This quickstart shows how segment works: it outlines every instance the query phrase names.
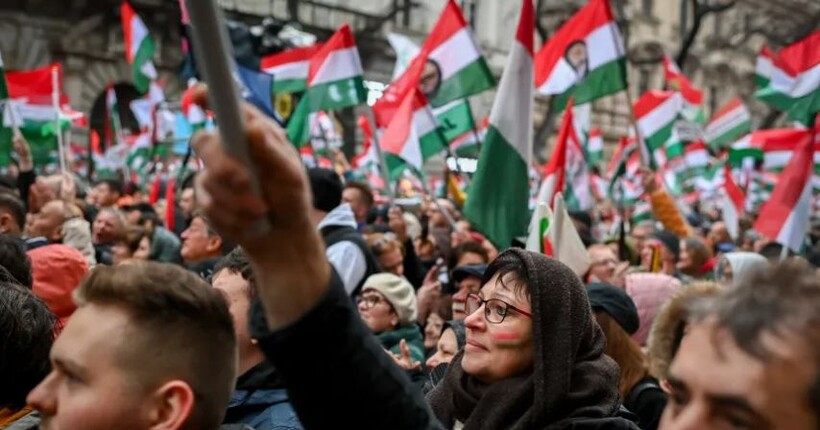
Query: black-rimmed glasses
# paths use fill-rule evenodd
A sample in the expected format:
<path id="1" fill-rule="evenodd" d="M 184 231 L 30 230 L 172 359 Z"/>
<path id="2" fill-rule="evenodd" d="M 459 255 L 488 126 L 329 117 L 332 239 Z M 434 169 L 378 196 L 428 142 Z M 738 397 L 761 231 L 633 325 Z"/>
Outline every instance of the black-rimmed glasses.
<path id="1" fill-rule="evenodd" d="M 470 316 L 479 309 L 483 304 L 485 308 L 484 312 L 487 322 L 494 324 L 499 324 L 503 322 L 510 310 L 514 311 L 520 314 L 530 318 L 532 317 L 531 313 L 519 309 L 499 299 L 489 299 L 485 300 L 476 294 L 468 294 L 465 306 L 465 313 Z"/>

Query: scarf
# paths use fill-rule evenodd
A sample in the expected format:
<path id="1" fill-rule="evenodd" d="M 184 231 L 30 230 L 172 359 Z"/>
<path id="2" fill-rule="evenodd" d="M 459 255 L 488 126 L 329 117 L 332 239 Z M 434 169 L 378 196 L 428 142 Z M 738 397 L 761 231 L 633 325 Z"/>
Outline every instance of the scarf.
<path id="1" fill-rule="evenodd" d="M 465 372 L 461 366 L 463 350 L 453 359 L 442 382 L 428 394 L 427 400 L 439 420 L 448 428 L 452 428 L 456 421 L 464 423 L 464 430 L 483 429 L 560 429 L 574 419 L 611 417 L 617 412 L 619 405 L 617 364 L 604 354 L 605 339 L 592 314 L 585 290 L 578 277 L 568 266 L 542 255 L 518 249 L 510 249 L 501 254 L 486 271 L 484 285 L 494 275 L 500 263 L 512 262 L 523 267 L 523 275 L 528 281 L 533 316 L 534 360 L 531 372 L 486 385 Z"/>

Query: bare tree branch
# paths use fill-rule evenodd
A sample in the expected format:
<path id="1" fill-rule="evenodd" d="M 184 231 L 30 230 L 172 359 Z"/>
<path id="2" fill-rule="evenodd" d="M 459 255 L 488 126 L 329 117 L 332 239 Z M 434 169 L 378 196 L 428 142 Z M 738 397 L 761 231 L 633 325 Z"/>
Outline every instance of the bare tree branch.
<path id="1" fill-rule="evenodd" d="M 694 12 L 693 24 L 683 41 L 676 59 L 679 68 L 683 69 L 686 60 L 690 50 L 701 29 L 703 19 L 710 14 L 722 12 L 729 9 L 735 5 L 736 1 L 734 0 L 722 2 L 712 2 L 708 0 L 691 0 L 692 8 Z"/>

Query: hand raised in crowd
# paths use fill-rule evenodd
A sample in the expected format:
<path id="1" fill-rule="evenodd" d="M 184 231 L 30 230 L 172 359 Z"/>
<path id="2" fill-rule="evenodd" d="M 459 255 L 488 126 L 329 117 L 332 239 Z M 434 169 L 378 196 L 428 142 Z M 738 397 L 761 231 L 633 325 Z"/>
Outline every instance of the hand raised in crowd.
<path id="1" fill-rule="evenodd" d="M 401 208 L 397 206 L 392 206 L 388 212 L 388 224 L 390 228 L 395 234 L 402 244 L 406 243 L 408 239 L 407 226 L 403 216 L 403 212 Z"/>
<path id="2" fill-rule="evenodd" d="M 76 185 L 72 174 L 67 172 L 62 174 L 61 180 L 60 195 L 61 200 L 68 203 L 73 203 L 76 197 Z"/>
<path id="3" fill-rule="evenodd" d="M 18 158 L 20 171 L 31 171 L 33 168 L 33 163 L 30 146 L 26 139 L 24 137 L 21 132 L 15 130 L 13 138 L 13 151 L 17 154 Z"/>
<path id="4" fill-rule="evenodd" d="M 298 319 L 316 304 L 327 289 L 331 275 L 323 244 L 309 216 L 313 204 L 307 176 L 296 150 L 279 126 L 250 105 L 242 103 L 241 108 L 246 134 L 243 138 L 247 141 L 250 158 L 257 173 L 260 196 L 251 190 L 252 172 L 226 152 L 219 135 L 214 132 L 201 132 L 194 136 L 191 143 L 206 167 L 197 177 L 197 201 L 222 236 L 242 246 L 248 254 L 258 278 L 259 294 L 265 309 L 269 327 L 274 331 Z M 207 90 L 202 86 L 194 90 L 194 101 L 203 106 L 207 105 Z"/>
<path id="5" fill-rule="evenodd" d="M 409 349 L 405 340 L 403 338 L 400 342 L 400 346 L 401 354 L 397 354 L 387 351 L 387 353 L 391 356 L 398 366 L 406 370 L 415 370 L 420 369 L 421 363 L 412 359 Z"/>
<path id="6" fill-rule="evenodd" d="M 442 286 L 437 277 L 441 265 L 434 265 L 427 273 L 421 286 L 417 292 L 417 305 L 419 320 L 421 321 L 425 321 L 427 316 L 432 310 L 434 304 L 438 302 L 442 294 Z"/>

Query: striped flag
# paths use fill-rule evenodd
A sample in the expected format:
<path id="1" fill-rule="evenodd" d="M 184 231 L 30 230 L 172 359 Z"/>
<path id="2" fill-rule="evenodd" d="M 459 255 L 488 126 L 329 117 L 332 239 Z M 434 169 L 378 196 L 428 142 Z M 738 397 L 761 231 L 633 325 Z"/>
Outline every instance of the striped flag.
<path id="1" fill-rule="evenodd" d="M 749 111 L 739 97 L 735 97 L 715 113 L 705 129 L 705 140 L 708 145 L 713 148 L 719 148 L 734 142 L 742 136 L 748 134 L 751 130 L 751 117 Z"/>
<path id="2" fill-rule="evenodd" d="M 650 154 L 656 154 L 664 150 L 666 142 L 672 137 L 675 124 L 681 111 L 683 103 L 682 97 L 679 92 L 651 90 L 645 93 L 634 103 L 634 111 L 637 122 L 637 126 Z M 643 153 L 644 161 L 649 156 Z"/>
<path id="3" fill-rule="evenodd" d="M 765 88 L 768 86 L 771 79 L 773 69 L 774 55 L 766 45 L 762 45 L 756 60 L 755 75 L 755 85 L 758 90 Z"/>
<path id="4" fill-rule="evenodd" d="M 746 197 L 741 189 L 734 180 L 731 169 L 728 163 L 725 163 L 723 171 L 724 179 L 722 192 L 720 195 L 720 205 L 722 212 L 722 218 L 726 223 L 729 233 L 733 240 L 739 239 L 740 230 L 739 221 L 744 212 L 744 208 Z"/>
<path id="5" fill-rule="evenodd" d="M 795 252 L 800 252 L 808 229 L 811 206 L 812 186 L 811 181 L 814 152 L 814 144 L 813 139 L 803 139 L 795 149 L 794 154 L 781 175 L 772 193 L 771 198 L 764 203 L 753 228 L 763 235 L 787 247 Z"/>
<path id="6" fill-rule="evenodd" d="M 489 120 L 486 116 L 480 122 L 477 129 L 468 131 L 449 142 L 450 149 L 456 156 L 461 157 L 478 158 L 481 143 L 485 138 L 489 124 Z"/>
<path id="7" fill-rule="evenodd" d="M 814 123 L 815 113 L 820 112 L 820 48 L 820 30 L 816 30 L 801 40 L 780 50 L 774 59 L 771 78 L 767 86 L 757 91 L 755 96 L 765 102 L 783 111 L 788 111 L 789 118 L 802 123 L 809 127 Z"/>
<path id="8" fill-rule="evenodd" d="M 287 134 L 290 141 L 298 147 L 305 145 L 310 139 L 310 115 L 320 110 L 333 110 L 360 104 L 366 102 L 366 92 L 363 82 L 363 71 L 356 43 L 349 26 L 345 24 L 322 46 L 310 60 L 306 91 L 293 113 L 287 126 Z"/>
<path id="9" fill-rule="evenodd" d="M 490 124 L 482 148 L 477 168 L 464 209 L 467 218 L 498 247 L 505 248 L 510 245 L 513 239 L 526 234 L 528 225 L 529 180 L 528 171 L 532 154 L 533 112 L 533 55 L 535 15 L 532 0 L 523 0 L 521 15 L 516 33 L 490 116 Z"/>
<path id="10" fill-rule="evenodd" d="M 627 88 L 624 45 L 609 4 L 608 0 L 591 0 L 568 20 L 542 47 L 535 58 L 536 88 L 540 94 L 557 96 L 554 102 L 555 107 L 563 109 L 570 97 L 579 105 Z"/>
<path id="11" fill-rule="evenodd" d="M 263 72 L 273 75 L 274 79 L 273 86 L 273 94 L 279 94 L 294 93 L 304 91 L 307 87 L 307 82 L 309 71 L 310 58 L 320 50 L 323 44 L 318 43 L 311 46 L 291 49 L 278 53 L 261 57 L 260 67 Z"/>
<path id="12" fill-rule="evenodd" d="M 700 124 L 705 123 L 705 114 L 702 107 L 703 99 L 703 93 L 693 85 L 689 79 L 684 75 L 675 62 L 670 59 L 668 55 L 664 55 L 663 61 L 665 76 L 666 86 L 671 89 L 678 92 L 682 95 L 683 103 L 681 114 L 685 118 L 690 121 Z"/>
<path id="13" fill-rule="evenodd" d="M 149 89 L 149 83 L 157 78 L 157 72 L 153 63 L 153 57 L 155 49 L 154 43 L 151 39 L 146 26 L 127 1 L 123 1 L 120 10 L 124 35 L 126 60 L 132 67 L 133 84 L 138 91 L 145 94 Z"/>
<path id="14" fill-rule="evenodd" d="M 529 233 L 526 244 L 526 250 L 542 253 L 552 257 L 570 267 L 577 275 L 582 276 L 589 268 L 590 264 L 587 251 L 568 213 L 562 196 L 559 192 L 555 197 L 554 211 L 550 211 L 548 205 L 544 202 L 539 203 L 530 222 Z"/>
<path id="15" fill-rule="evenodd" d="M 419 89 L 411 89 L 382 136 L 380 144 L 386 155 L 389 154 L 399 158 L 414 168 L 417 172 L 421 172 L 424 161 L 441 151 L 446 143 L 437 126 L 436 120 L 426 99 Z M 386 157 L 386 161 L 392 177 L 397 178 L 402 173 L 401 164 Z"/>
<path id="16" fill-rule="evenodd" d="M 539 193 L 538 201 L 546 203 L 552 208 L 555 196 L 564 190 L 567 176 L 567 163 L 569 147 L 578 145 L 578 139 L 576 135 L 573 117 L 572 100 L 568 104 L 569 109 L 565 110 L 558 136 L 556 142 L 549 160 L 545 166 L 544 178 L 541 185 Z"/>
<path id="17" fill-rule="evenodd" d="M 598 166 L 603 158 L 604 143 L 601 130 L 597 128 L 592 128 L 587 137 L 585 151 L 589 165 L 594 166 Z"/>

